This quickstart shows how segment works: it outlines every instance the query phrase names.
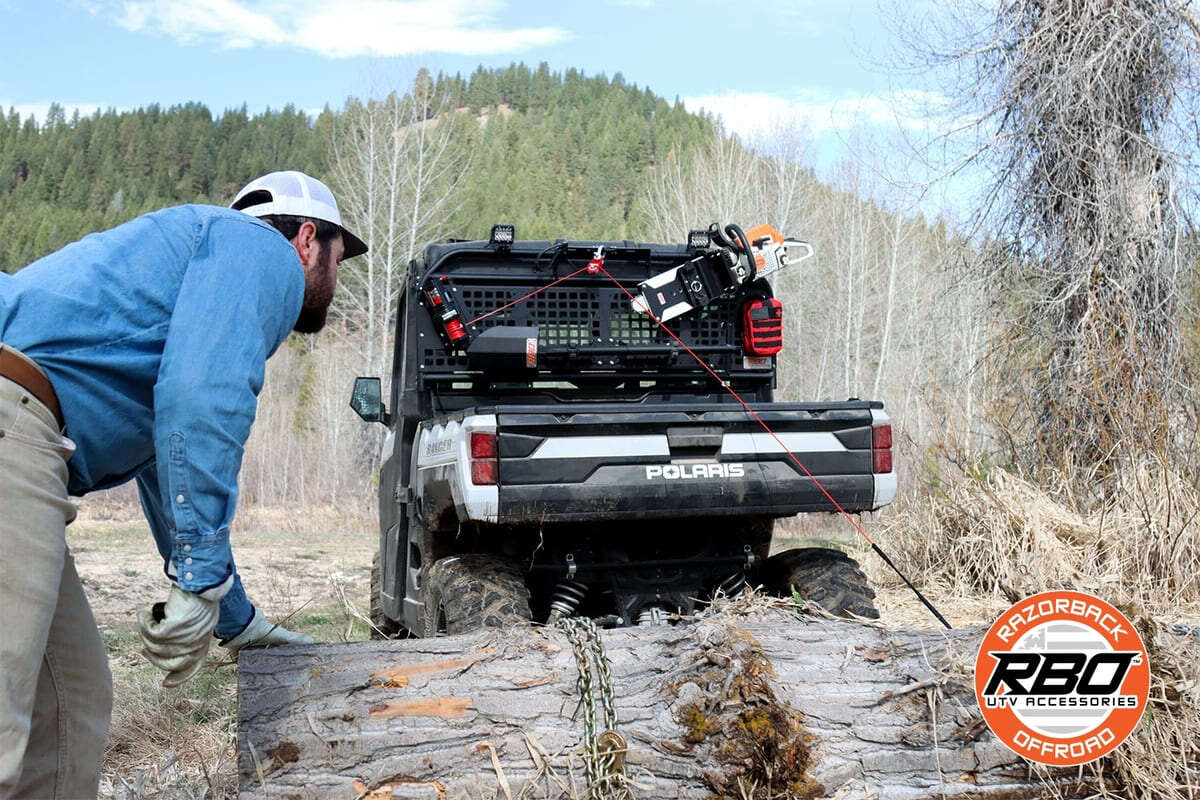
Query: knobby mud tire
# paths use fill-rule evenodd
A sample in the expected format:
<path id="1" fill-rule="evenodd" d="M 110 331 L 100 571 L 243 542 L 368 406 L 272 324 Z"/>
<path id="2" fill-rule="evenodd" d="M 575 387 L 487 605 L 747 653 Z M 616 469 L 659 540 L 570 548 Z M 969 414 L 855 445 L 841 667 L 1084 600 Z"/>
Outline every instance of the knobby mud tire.
<path id="1" fill-rule="evenodd" d="M 373 559 L 370 583 L 370 596 L 369 617 L 371 625 L 370 638 L 374 640 L 382 640 L 396 638 L 400 635 L 403 629 L 400 623 L 387 617 L 383 610 L 381 593 L 382 579 L 380 555 L 377 551 Z"/>
<path id="2" fill-rule="evenodd" d="M 853 615 L 873 619 L 880 618 L 874 602 L 875 594 L 857 561 L 841 551 L 823 548 L 802 548 L 777 554 L 768 559 L 764 577 L 768 590 L 777 596 L 790 598 L 794 589 L 803 600 L 814 602 L 832 615 L 845 617 Z"/>
<path id="3" fill-rule="evenodd" d="M 530 594 L 520 569 L 511 559 L 484 554 L 465 554 L 441 559 L 431 566 L 424 584 L 425 608 L 423 636 L 429 637 L 444 633 L 452 635 L 488 627 L 505 628 L 528 623 L 531 619 Z"/>

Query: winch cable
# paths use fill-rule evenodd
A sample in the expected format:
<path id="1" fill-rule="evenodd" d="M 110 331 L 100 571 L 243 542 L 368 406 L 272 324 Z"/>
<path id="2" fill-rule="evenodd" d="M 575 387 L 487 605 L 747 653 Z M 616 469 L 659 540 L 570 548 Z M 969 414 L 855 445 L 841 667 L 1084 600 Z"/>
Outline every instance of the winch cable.
<path id="1" fill-rule="evenodd" d="M 719 385 L 739 403 L 750 417 L 756 421 L 775 441 L 792 462 L 804 473 L 873 550 L 901 579 L 905 584 L 946 629 L 952 629 L 951 625 L 923 594 L 900 570 L 891 559 L 832 495 L 816 477 L 783 442 L 770 427 L 732 387 L 729 382 L 721 378 L 718 373 L 655 315 L 647 310 L 646 314 L 672 339 L 717 381 Z M 594 259 L 583 267 L 466 323 L 467 327 L 521 303 L 569 279 L 586 272 L 601 272 L 611 280 L 617 288 L 627 296 L 631 302 L 637 298 L 605 268 L 602 260 Z M 750 263 L 754 263 L 746 235 L 735 225 L 728 225 L 725 231 L 749 253 Z"/>

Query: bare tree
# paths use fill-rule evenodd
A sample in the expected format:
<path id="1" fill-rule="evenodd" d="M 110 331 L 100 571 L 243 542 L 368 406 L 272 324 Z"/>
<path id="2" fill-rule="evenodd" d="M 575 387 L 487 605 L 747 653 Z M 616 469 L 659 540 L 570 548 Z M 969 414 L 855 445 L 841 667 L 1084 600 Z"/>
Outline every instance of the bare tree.
<path id="1" fill-rule="evenodd" d="M 1171 417 L 1190 388 L 1180 374 L 1184 222 L 1179 203 L 1181 152 L 1194 151 L 1200 31 L 1187 0 L 1006 0 L 997 4 L 946 4 L 938 34 L 911 42 L 926 63 L 942 70 L 975 139 L 964 161 L 985 165 L 993 178 L 977 218 L 999 236 L 1003 247 L 988 249 L 995 257 L 978 261 L 978 274 L 994 287 L 993 301 L 1001 315 L 989 348 L 999 423 L 1011 434 L 1015 459 L 1035 473 L 1050 467 L 1075 476 L 1078 490 L 1097 485 L 1127 457 L 1148 452 L 1165 453 L 1171 441 Z"/>
<path id="2" fill-rule="evenodd" d="M 383 98 L 348 102 L 335 130 L 333 144 L 333 180 L 347 218 L 368 244 L 369 253 L 345 266 L 335 309 L 346 322 L 348 330 L 361 334 L 365 346 L 362 368 L 379 375 L 387 368 L 399 291 L 408 265 L 425 244 L 451 234 L 450 225 L 461 199 L 460 187 L 471 163 L 471 143 L 477 126 L 474 120 L 452 108 L 449 96 L 436 94 L 428 71 L 420 70 L 408 93 L 388 92 Z"/>
<path id="3" fill-rule="evenodd" d="M 664 163 L 648 180 L 645 196 L 649 234 L 655 241 L 683 241 L 689 230 L 707 227 L 713 221 L 726 222 L 767 219 L 768 193 L 764 191 L 765 160 L 738 140 L 716 129 L 707 141 L 692 153 L 677 148 L 668 155 Z"/>
<path id="4" fill-rule="evenodd" d="M 881 194 L 879 149 L 861 148 L 860 156 L 871 156 L 872 164 L 847 162 L 820 182 L 805 160 L 807 138 L 802 130 L 781 125 L 749 149 L 718 133 L 702 147 L 668 161 L 648 182 L 646 202 L 651 236 L 679 240 L 685 231 L 718 219 L 746 224 L 767 221 L 788 234 L 811 240 L 817 254 L 801 266 L 781 272 L 772 282 L 785 308 L 785 348 L 778 358 L 778 396 L 785 399 L 816 400 L 856 396 L 884 400 L 897 426 L 920 448 L 952 429 L 959 450 L 967 450 L 979 427 L 974 385 L 983 318 L 976 282 L 959 283 L 950 268 L 970 250 L 964 239 L 914 213 L 886 207 L 873 198 Z"/>

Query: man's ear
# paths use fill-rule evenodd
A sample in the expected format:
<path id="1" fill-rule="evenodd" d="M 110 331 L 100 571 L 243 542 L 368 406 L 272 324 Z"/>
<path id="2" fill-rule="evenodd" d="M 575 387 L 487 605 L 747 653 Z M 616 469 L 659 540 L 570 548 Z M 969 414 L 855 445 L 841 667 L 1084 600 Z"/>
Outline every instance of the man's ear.
<path id="1" fill-rule="evenodd" d="M 318 249 L 318 244 L 316 236 L 316 225 L 311 221 L 305 221 L 301 225 L 292 241 L 294 246 L 303 265 L 307 268 Z"/>

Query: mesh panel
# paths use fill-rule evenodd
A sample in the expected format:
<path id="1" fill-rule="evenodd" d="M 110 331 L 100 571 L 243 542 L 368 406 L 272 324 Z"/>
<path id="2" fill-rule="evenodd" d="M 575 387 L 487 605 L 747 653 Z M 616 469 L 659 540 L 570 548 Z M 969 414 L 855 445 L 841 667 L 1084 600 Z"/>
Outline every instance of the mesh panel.
<path id="1" fill-rule="evenodd" d="M 460 308 L 463 321 L 472 337 L 488 329 L 499 326 L 536 326 L 539 332 L 539 347 L 546 356 L 569 348 L 586 357 L 588 346 L 629 348 L 622 361 L 627 367 L 639 363 L 645 358 L 660 359 L 663 348 L 678 349 L 672 339 L 648 316 L 633 311 L 626 293 L 610 285 L 584 289 L 560 287 L 548 289 L 530 298 L 515 302 L 538 287 L 534 285 L 502 287 L 456 286 L 452 278 L 448 285 Z M 733 344 L 736 333 L 736 301 L 727 297 L 705 308 L 666 323 L 685 343 L 694 348 L 718 347 Z M 423 351 L 424 363 L 429 369 L 465 367 L 466 358 L 450 355 L 436 345 Z M 637 357 L 639 348 L 649 348 L 642 358 Z M 497 312 L 500 307 L 516 302 L 513 306 Z"/>
<path id="2" fill-rule="evenodd" d="M 303 195 L 300 180 L 297 176 L 286 172 L 281 172 L 274 175 L 272 179 L 271 187 L 273 191 L 276 191 L 287 197 L 299 197 Z"/>

